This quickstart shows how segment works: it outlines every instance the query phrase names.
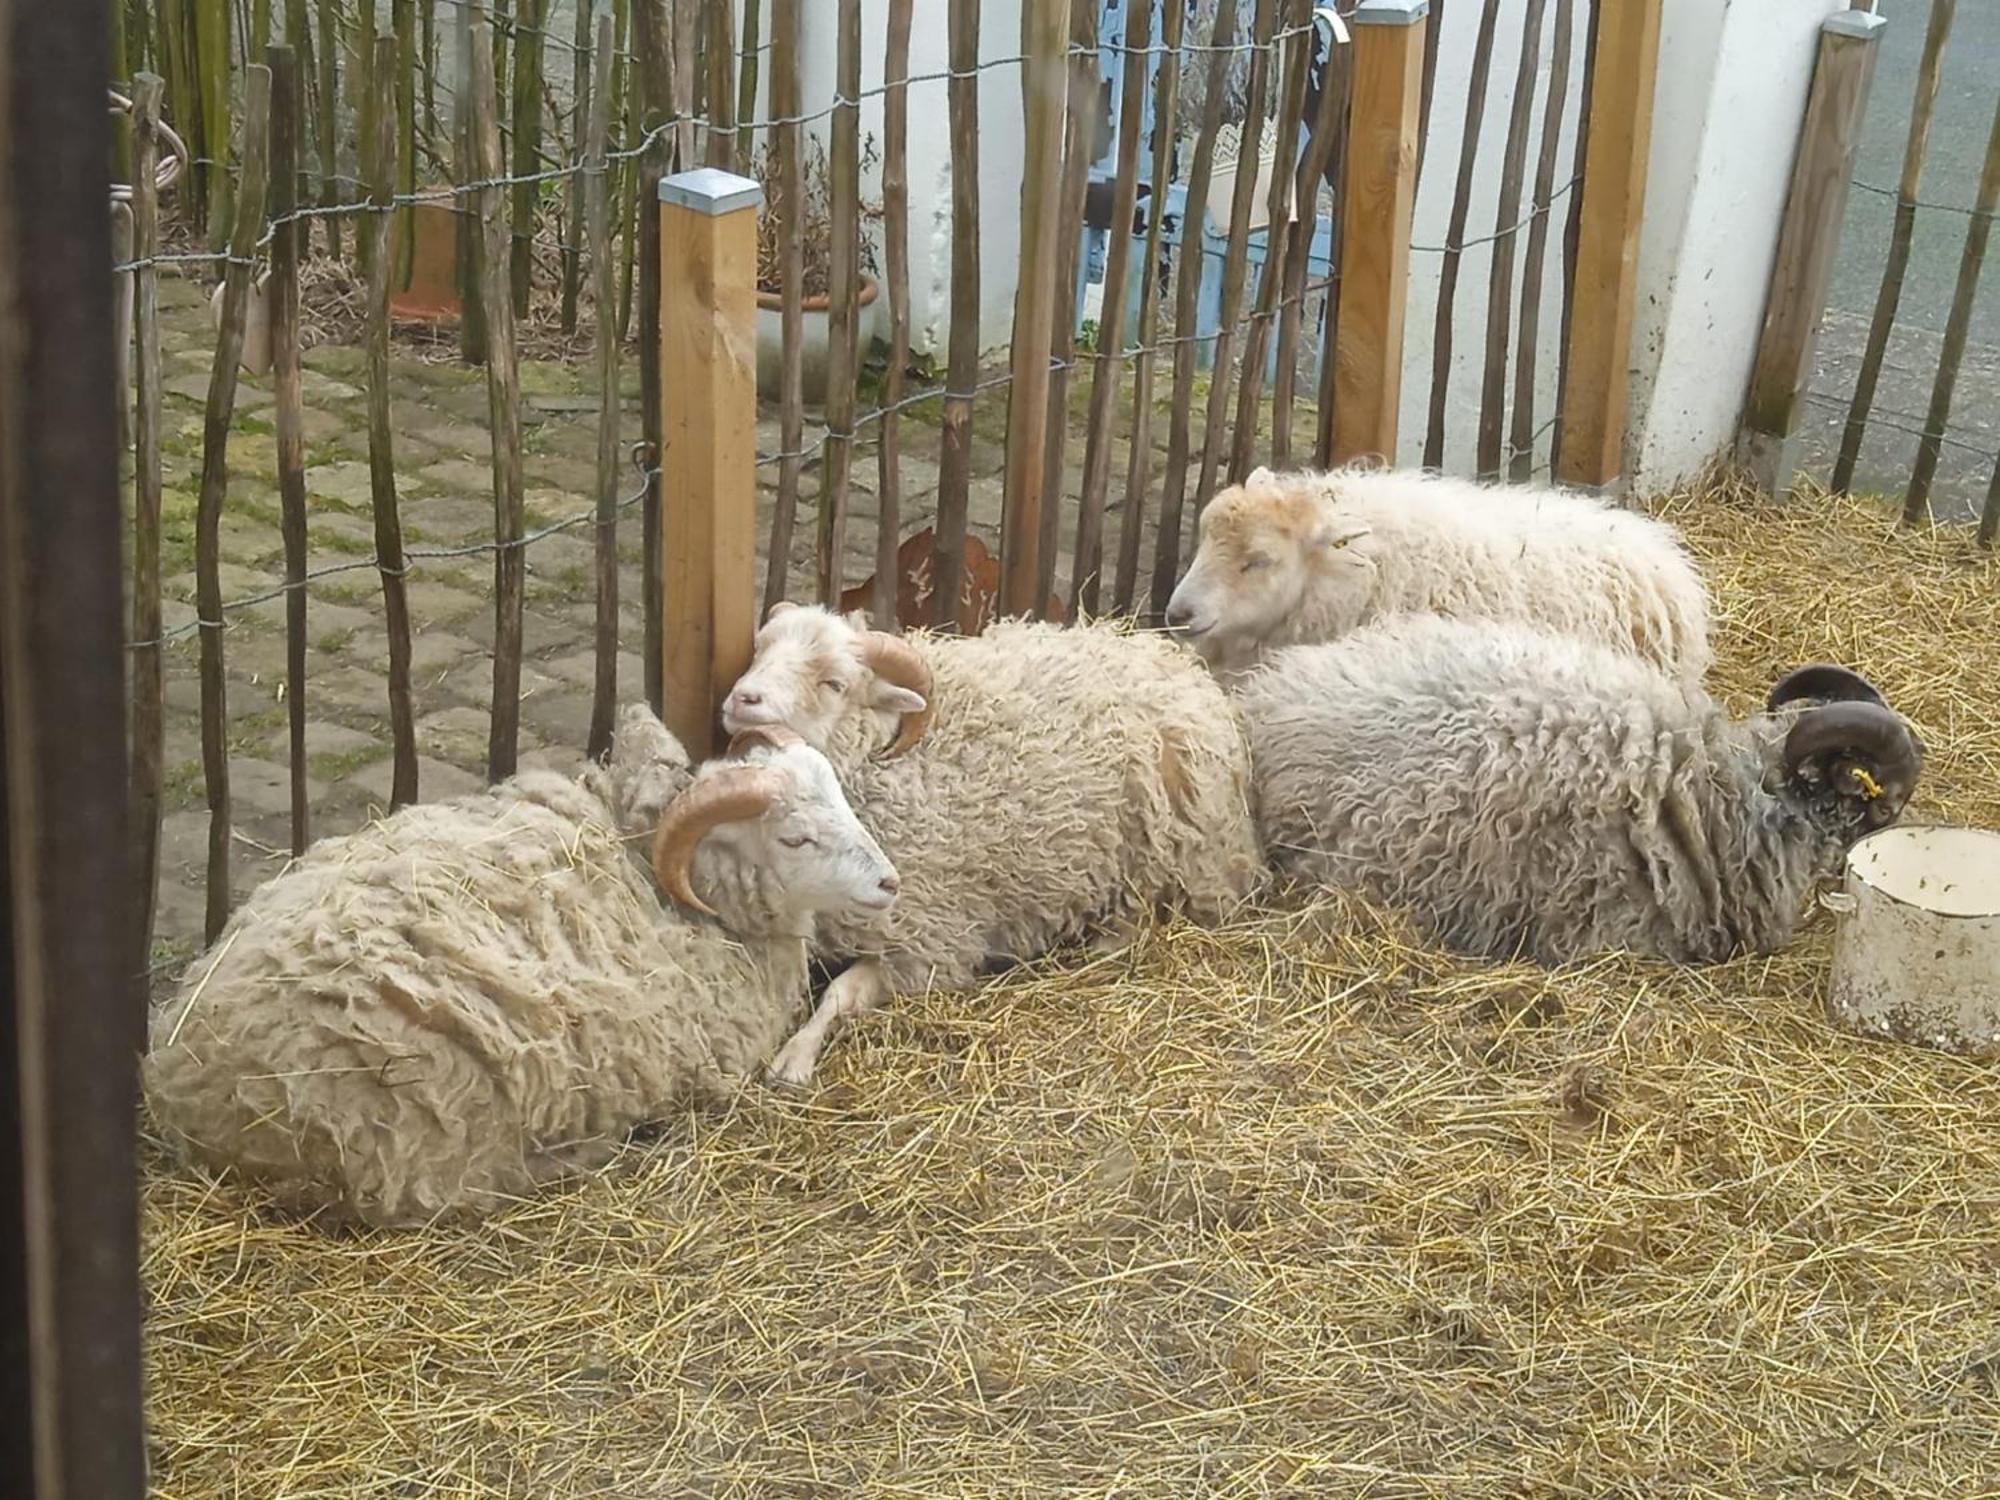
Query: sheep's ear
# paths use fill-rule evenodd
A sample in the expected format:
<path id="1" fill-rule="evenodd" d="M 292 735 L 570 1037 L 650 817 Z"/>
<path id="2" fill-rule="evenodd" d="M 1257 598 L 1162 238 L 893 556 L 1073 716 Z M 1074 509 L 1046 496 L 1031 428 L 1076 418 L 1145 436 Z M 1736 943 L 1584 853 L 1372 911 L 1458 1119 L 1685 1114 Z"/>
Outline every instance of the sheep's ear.
<path id="1" fill-rule="evenodd" d="M 905 714 L 921 712 L 927 707 L 927 700 L 920 694 L 912 690 L 877 679 L 873 686 L 872 703 L 875 708 Z"/>
<path id="2" fill-rule="evenodd" d="M 1272 486 L 1277 482 L 1277 475 L 1267 466 L 1258 466 L 1245 477 L 1242 485 L 1246 488 Z"/>

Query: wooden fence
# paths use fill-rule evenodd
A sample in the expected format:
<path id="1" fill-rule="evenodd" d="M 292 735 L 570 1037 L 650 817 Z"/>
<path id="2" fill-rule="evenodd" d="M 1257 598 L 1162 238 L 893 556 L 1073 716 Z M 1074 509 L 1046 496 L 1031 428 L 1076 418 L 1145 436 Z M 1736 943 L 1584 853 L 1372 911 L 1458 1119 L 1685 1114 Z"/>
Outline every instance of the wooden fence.
<path id="1" fill-rule="evenodd" d="M 1024 0 L 1023 54 L 982 37 L 979 0 L 949 0 L 948 68 L 912 75 L 913 0 L 883 0 L 881 81 L 864 88 L 862 0 L 838 0 L 834 99 L 815 112 L 803 100 L 801 0 L 582 0 L 559 29 L 545 0 L 254 4 L 246 8 L 158 0 L 118 11 L 132 107 L 119 132 L 132 190 L 137 359 L 132 678 L 137 865 L 150 892 L 163 794 L 161 650 L 181 632 L 199 636 L 209 937 L 230 911 L 232 835 L 226 626 L 242 607 L 285 600 L 292 846 L 307 843 L 308 587 L 332 572 L 375 568 L 388 644 L 383 690 L 394 746 L 393 805 L 419 795 L 406 576 L 440 554 L 403 540 L 389 356 L 398 306 L 457 300 L 459 350 L 486 371 L 494 501 L 490 777 L 517 766 L 525 556 L 540 539 L 576 523 L 594 528 L 598 630 L 589 751 L 604 750 L 620 685 L 618 529 L 640 510 L 646 694 L 692 744 L 706 743 L 719 693 L 747 651 L 754 602 L 797 596 L 870 607 L 885 627 L 975 628 L 989 613 L 1158 615 L 1212 495 L 1259 463 L 1320 465 L 1394 455 L 1418 173 L 1455 172 L 1451 228 L 1442 265 L 1427 456 L 1441 444 L 1461 254 L 1493 243 L 1475 448 L 1479 473 L 1525 479 L 1545 434 L 1556 475 L 1587 486 L 1616 482 L 1661 0 L 1476 0 L 1449 0 L 1459 23 L 1479 25 L 1472 108 L 1458 149 L 1425 139 L 1443 0 Z M 363 267 L 373 558 L 310 571 L 299 365 L 301 266 L 350 255 Z M 178 632 L 161 629 L 159 278 L 185 266 L 222 275 L 196 520 L 196 619 Z M 599 417 L 593 514 L 530 530 L 523 504 L 520 321 L 546 297 L 590 348 Z M 238 371 L 268 327 L 285 576 L 250 599 L 225 599 L 218 553 Z M 1006 362 L 981 361 L 981 77 L 1019 77 L 1026 121 L 1018 288 Z M 917 99 L 951 142 L 950 279 L 941 376 L 912 355 L 910 121 Z M 1470 218 L 1486 80 L 1516 70 L 1492 223 Z M 750 299 L 776 303 L 776 449 L 756 453 Z M 1535 408 L 1542 290 L 1550 276 L 1563 286 L 1558 404 Z M 155 186 L 170 120 L 188 144 L 173 239 Z M 620 424 L 619 368 L 629 342 L 640 364 L 638 430 Z M 808 406 L 809 313 L 825 305 L 824 391 Z M 1502 8 L 1521 12 L 1518 55 L 1493 58 Z M 908 453 L 919 438 L 936 441 L 935 481 L 913 482 Z M 1560 159 L 1571 77 L 1583 81 L 1573 157 Z M 879 254 L 882 333 L 862 336 Z M 863 162 L 880 152 L 879 205 L 863 198 Z M 882 101 L 882 139 L 862 138 L 861 105 Z M 1201 104 L 1197 128 L 1178 131 L 1183 89 Z M 997 486 L 977 471 L 983 447 L 1002 452 Z M 1099 316 L 1082 317 L 1084 284 L 1103 287 Z M 769 479 L 768 523 L 756 520 L 758 479 Z M 1226 207 L 1213 204 L 1217 175 L 1234 171 Z M 639 478 L 619 480 L 625 449 L 638 453 Z M 1276 162 L 1257 201 L 1263 143 Z"/>
<path id="2" fill-rule="evenodd" d="M 1924 176 L 1958 10 L 1957 0 L 1931 0 L 1907 121 L 1899 180 L 1893 189 L 1854 178 L 1883 32 L 1890 22 L 1872 8 L 1838 13 L 1825 23 L 1739 446 L 1739 456 L 1760 484 L 1782 491 L 1804 465 L 1799 439 L 1812 403 L 1844 415 L 1828 478 L 1834 490 L 1854 487 L 1864 443 L 1873 435 L 1916 440 L 1901 509 L 1905 525 L 1928 521 L 1945 451 L 1991 472 L 1975 537 L 1989 548 L 2000 530 L 2000 451 L 1971 424 L 1953 431 L 1954 402 L 1966 357 L 1994 215 L 2000 207 L 2000 92 L 1990 55 L 1967 60 L 1975 99 L 1992 94 L 1992 119 L 1976 181 L 1952 184 L 1963 200 L 1925 196 Z M 1895 203 L 1864 347 L 1847 393 L 1817 389 L 1816 348 L 1841 239 L 1850 185 Z M 1900 319 L 1909 315 L 1904 293 L 1920 214 L 1935 221 L 1965 219 L 1957 268 L 1920 418 L 1880 385 Z"/>

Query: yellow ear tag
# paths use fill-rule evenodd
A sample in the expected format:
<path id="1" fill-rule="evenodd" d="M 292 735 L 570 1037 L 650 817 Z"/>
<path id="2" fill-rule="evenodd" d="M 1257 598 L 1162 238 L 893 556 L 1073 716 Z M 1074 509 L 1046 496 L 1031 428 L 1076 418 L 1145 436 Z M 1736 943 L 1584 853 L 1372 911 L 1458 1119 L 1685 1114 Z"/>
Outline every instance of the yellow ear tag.
<path id="1" fill-rule="evenodd" d="M 1850 774 L 1860 787 L 1864 801 L 1873 801 L 1884 795 L 1884 789 L 1868 770 L 1859 766 L 1849 767 Z"/>

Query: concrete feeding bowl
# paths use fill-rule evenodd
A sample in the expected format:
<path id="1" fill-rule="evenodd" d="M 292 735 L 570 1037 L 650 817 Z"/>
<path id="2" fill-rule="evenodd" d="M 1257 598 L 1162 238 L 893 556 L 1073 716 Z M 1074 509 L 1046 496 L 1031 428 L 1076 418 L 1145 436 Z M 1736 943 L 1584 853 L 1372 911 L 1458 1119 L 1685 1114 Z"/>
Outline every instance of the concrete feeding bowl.
<path id="1" fill-rule="evenodd" d="M 2000 1056 L 2000 833 L 1968 828 L 1897 827 L 1865 837 L 1849 851 L 1827 1003 L 1834 1018 L 1864 1033 L 1949 1051 L 1988 1057 Z"/>

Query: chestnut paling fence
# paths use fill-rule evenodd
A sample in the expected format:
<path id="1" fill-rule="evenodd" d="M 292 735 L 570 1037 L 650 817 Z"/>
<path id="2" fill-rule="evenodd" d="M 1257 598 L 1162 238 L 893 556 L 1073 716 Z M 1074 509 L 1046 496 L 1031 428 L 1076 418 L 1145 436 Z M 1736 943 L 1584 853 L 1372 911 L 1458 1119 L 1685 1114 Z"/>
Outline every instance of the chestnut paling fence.
<path id="1" fill-rule="evenodd" d="M 119 7 L 112 69 L 119 297 L 132 348 L 131 708 L 136 880 L 151 893 L 159 864 L 165 648 L 198 642 L 209 937 L 231 910 L 229 626 L 247 608 L 284 602 L 292 846 L 311 838 L 307 767 L 309 590 L 337 573 L 379 576 L 395 805 L 419 796 L 409 577 L 430 565 L 492 559 L 491 778 L 518 765 L 526 556 L 561 530 L 594 536 L 597 659 L 588 750 L 605 749 L 619 683 L 619 535 L 638 529 L 646 696 L 698 729 L 759 604 L 787 596 L 866 605 L 886 627 L 975 628 L 994 611 L 1068 616 L 1161 610 L 1209 497 L 1256 464 L 1328 463 L 1395 453 L 1412 264 L 1438 279 L 1425 459 L 1471 454 L 1480 474 L 1606 482 L 1619 472 L 1631 283 L 1660 4 L 1550 0 L 1026 0 L 1020 39 L 983 37 L 979 0 L 944 5 L 945 66 L 911 69 L 918 0 L 836 0 L 833 97 L 806 105 L 804 0 L 544 0 L 222 5 L 158 0 Z M 399 501 L 391 350 L 400 325 L 443 310 L 465 361 L 485 369 L 494 509 L 492 538 L 450 548 L 406 543 Z M 300 309 L 315 266 L 356 265 L 367 403 L 373 553 L 310 570 Z M 164 629 L 161 590 L 161 277 L 220 278 L 194 528 L 194 619 Z M 520 343 L 531 315 L 574 336 L 599 400 L 593 509 L 531 529 L 523 496 Z M 239 370 L 269 360 L 284 575 L 225 598 L 220 543 Z M 1003 361 L 982 360 L 981 166 L 1024 179 L 1012 335 Z M 744 386 L 711 330 L 744 310 L 756 262 L 778 308 L 774 441 L 758 452 Z M 948 302 L 937 353 L 913 358 L 911 222 L 920 212 L 949 223 Z M 690 237 L 658 185 L 703 165 L 759 180 L 763 202 Z M 1473 29 L 1469 100 L 1459 140 L 1429 138 L 1442 26 Z M 918 110 L 950 134 L 950 204 L 912 204 L 909 121 Z M 1021 158 L 982 162 L 982 79 L 998 71 L 1020 82 Z M 1489 81 L 1512 70 L 1496 200 L 1472 215 Z M 1441 244 L 1410 243 L 1418 174 L 1452 172 L 1449 234 Z M 1477 425 L 1447 420 L 1454 332 L 1481 350 Z M 806 304 L 825 285 L 829 344 L 823 401 L 804 401 Z M 1561 286 L 1557 400 L 1537 407 L 1545 284 Z M 1468 249 L 1489 246 L 1482 327 L 1464 331 L 1458 272 Z M 860 337 L 864 265 L 879 267 L 881 338 Z M 717 583 L 712 560 L 759 551 L 761 579 Z M 878 81 L 864 84 L 864 9 L 882 42 Z M 620 410 L 621 363 L 639 365 L 637 420 Z M 737 474 L 755 469 L 768 491 L 761 519 Z M 863 105 L 880 105 L 880 138 L 860 130 Z M 879 160 L 879 202 L 862 184 Z"/>

